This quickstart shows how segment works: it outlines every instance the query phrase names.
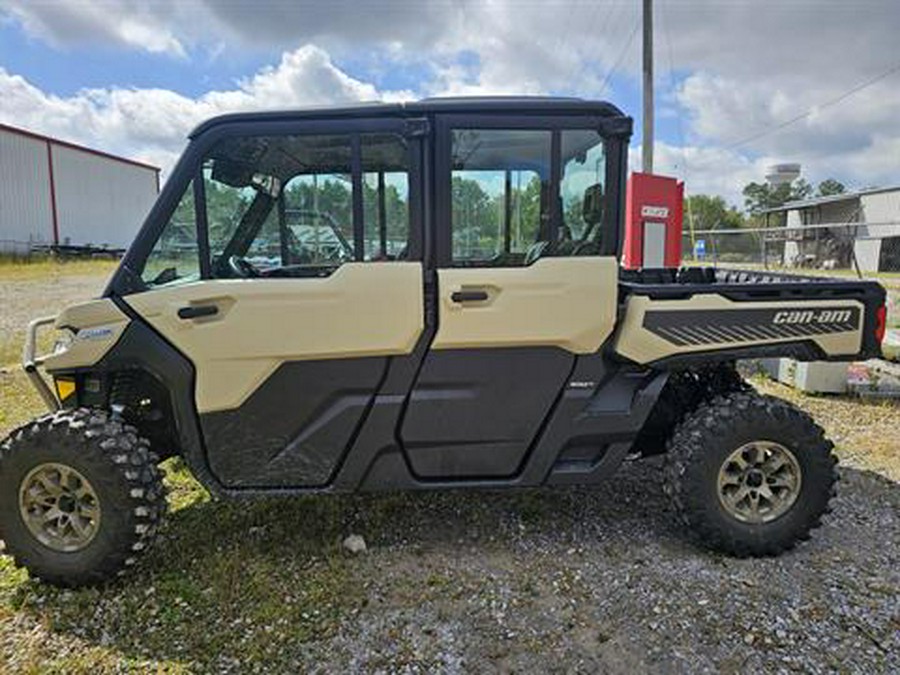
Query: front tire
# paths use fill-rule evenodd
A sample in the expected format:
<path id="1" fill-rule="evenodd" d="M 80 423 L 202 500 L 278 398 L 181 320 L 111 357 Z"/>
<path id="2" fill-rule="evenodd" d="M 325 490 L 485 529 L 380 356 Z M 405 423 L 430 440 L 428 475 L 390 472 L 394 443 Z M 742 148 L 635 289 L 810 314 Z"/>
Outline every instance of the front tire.
<path id="1" fill-rule="evenodd" d="M 823 430 L 806 414 L 785 401 L 751 392 L 736 392 L 704 403 L 684 419 L 670 439 L 666 475 L 666 491 L 682 521 L 704 546 L 740 557 L 776 555 L 809 538 L 810 531 L 820 525 L 821 516 L 827 511 L 837 477 L 832 443 L 825 438 Z"/>
<path id="2" fill-rule="evenodd" d="M 165 494 L 160 470 L 146 440 L 138 436 L 135 428 L 100 410 L 72 409 L 46 415 L 16 430 L 0 446 L 0 537 L 17 565 L 27 568 L 31 574 L 56 585 L 71 587 L 98 584 L 124 571 L 152 541 L 165 511 Z"/>

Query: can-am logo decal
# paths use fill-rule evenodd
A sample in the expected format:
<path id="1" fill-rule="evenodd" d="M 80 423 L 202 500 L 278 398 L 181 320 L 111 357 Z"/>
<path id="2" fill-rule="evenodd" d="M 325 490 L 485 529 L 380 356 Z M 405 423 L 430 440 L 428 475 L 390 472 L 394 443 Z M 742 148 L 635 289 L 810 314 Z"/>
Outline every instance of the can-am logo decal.
<path id="1" fill-rule="evenodd" d="M 677 346 L 772 342 L 788 340 L 802 340 L 824 335 L 859 331 L 861 314 L 860 308 L 843 306 L 808 309 L 795 307 L 790 309 L 769 308 L 694 310 L 660 310 L 646 312 L 643 323 L 644 327 L 654 334 Z"/>
<path id="2" fill-rule="evenodd" d="M 92 328 L 79 330 L 76 337 L 81 340 L 100 340 L 110 338 L 113 334 L 113 328 L 108 326 Z"/>
<path id="3" fill-rule="evenodd" d="M 833 309 L 829 310 L 824 310 L 780 311 L 775 314 L 773 318 L 773 324 L 804 324 L 815 323 L 819 324 L 846 323 L 850 321 L 852 317 L 852 311 L 848 309 L 837 310 Z"/>

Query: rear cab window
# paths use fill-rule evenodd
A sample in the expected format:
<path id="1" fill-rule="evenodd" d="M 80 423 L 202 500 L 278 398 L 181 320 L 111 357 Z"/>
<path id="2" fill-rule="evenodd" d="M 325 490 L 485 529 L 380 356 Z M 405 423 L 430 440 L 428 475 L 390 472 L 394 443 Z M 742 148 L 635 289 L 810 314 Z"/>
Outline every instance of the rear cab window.
<path id="1" fill-rule="evenodd" d="M 548 256 L 598 255 L 602 250 L 607 162 L 603 139 L 598 131 L 590 129 L 481 128 L 461 126 L 449 129 L 450 154 L 449 219 L 451 234 L 451 266 L 523 266 Z"/>

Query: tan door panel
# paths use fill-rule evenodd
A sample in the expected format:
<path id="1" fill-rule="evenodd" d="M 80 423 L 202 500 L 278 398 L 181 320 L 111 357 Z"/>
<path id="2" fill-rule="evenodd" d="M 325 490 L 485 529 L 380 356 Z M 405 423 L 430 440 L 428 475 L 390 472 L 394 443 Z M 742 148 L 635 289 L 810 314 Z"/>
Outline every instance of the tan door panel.
<path id="1" fill-rule="evenodd" d="M 126 301 L 157 330 L 192 360 L 197 370 L 196 400 L 199 413 L 236 408 L 284 361 L 406 354 L 412 351 L 423 329 L 422 267 L 420 263 L 386 262 L 382 263 L 347 263 L 326 278 L 209 280 L 127 296 Z M 218 313 L 195 319 L 179 319 L 178 309 L 191 305 L 214 305 Z"/>
<path id="2" fill-rule="evenodd" d="M 455 268 L 439 270 L 439 327 L 433 343 L 433 349 L 533 346 L 555 346 L 578 354 L 595 353 L 614 329 L 616 316 L 618 264 L 614 257 L 561 257 L 540 259 L 530 266 L 510 268 Z M 481 293 L 481 299 L 454 301 L 453 293 Z"/>

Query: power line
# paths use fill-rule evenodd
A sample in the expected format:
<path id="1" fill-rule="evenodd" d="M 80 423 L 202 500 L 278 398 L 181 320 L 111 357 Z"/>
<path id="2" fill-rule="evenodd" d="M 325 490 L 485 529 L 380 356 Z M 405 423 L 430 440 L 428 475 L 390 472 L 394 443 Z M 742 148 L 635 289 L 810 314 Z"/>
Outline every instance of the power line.
<path id="1" fill-rule="evenodd" d="M 674 64 L 673 48 L 672 48 L 670 15 L 666 8 L 667 2 L 661 2 L 660 4 L 663 21 L 661 25 L 664 29 L 663 33 L 665 38 L 668 62 L 668 71 L 671 89 L 673 96 L 676 89 L 676 82 Z M 676 103 L 675 109 L 676 117 L 676 125 L 681 149 L 683 170 L 687 175 L 687 155 L 685 147 L 685 137 L 682 111 L 680 104 Z"/>
<path id="2" fill-rule="evenodd" d="M 769 128 L 760 131 L 734 142 L 724 145 L 723 149 L 728 150 L 736 148 L 783 129 L 793 124 L 809 117 L 819 110 L 831 107 L 840 103 L 848 98 L 897 72 L 900 72 L 900 63 L 864 82 L 821 104 L 812 107 L 802 113 Z"/>
<path id="3" fill-rule="evenodd" d="M 666 6 L 668 2 L 664 1 L 660 3 L 663 18 L 664 34 L 666 43 L 668 60 L 670 85 L 673 96 L 676 88 L 676 83 L 671 33 L 670 15 Z M 682 113 L 680 103 L 676 101 L 675 109 L 676 115 L 676 125 L 682 157 L 682 174 L 684 178 L 685 192 L 689 183 L 689 172 Z M 688 217 L 688 225 L 691 241 L 692 251 L 696 244 L 694 220 L 690 195 L 684 200 Z"/>
<path id="4" fill-rule="evenodd" d="M 627 40 L 612 68 L 608 72 L 601 86 L 600 91 L 604 91 L 608 83 L 615 72 L 621 64 L 637 32 L 641 25 L 641 20 L 639 15 Z"/>

